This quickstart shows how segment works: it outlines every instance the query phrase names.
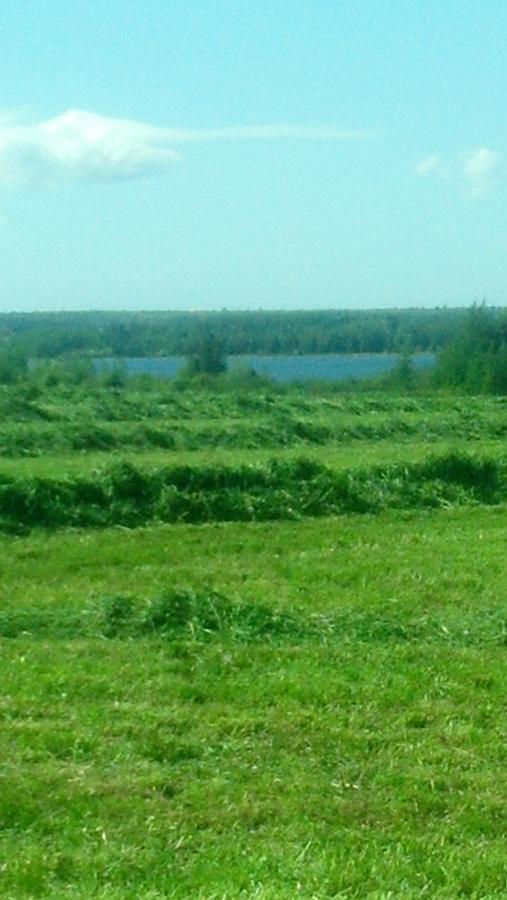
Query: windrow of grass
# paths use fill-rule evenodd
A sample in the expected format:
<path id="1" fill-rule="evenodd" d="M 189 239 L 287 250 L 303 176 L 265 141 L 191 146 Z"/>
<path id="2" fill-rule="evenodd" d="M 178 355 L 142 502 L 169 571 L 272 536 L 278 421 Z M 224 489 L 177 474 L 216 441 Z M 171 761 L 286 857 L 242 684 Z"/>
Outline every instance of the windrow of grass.
<path id="1" fill-rule="evenodd" d="M 273 390 L 246 391 L 239 389 L 225 393 L 193 386 L 186 389 L 148 379 L 142 391 L 131 378 L 123 388 L 71 385 L 43 386 L 0 385 L 0 420 L 18 422 L 75 422 L 81 419 L 107 421 L 144 421 L 148 419 L 172 419 L 176 421 L 184 419 L 207 418 L 215 419 L 270 415 L 274 412 L 307 416 L 324 415 L 332 411 L 353 416 L 362 416 L 372 413 L 426 414 L 469 411 L 471 415 L 494 409 L 500 412 L 506 405 L 502 397 L 462 397 L 450 394 L 402 395 L 385 392 L 365 393 L 341 393 L 318 382 L 306 389 L 300 386 L 273 386 Z"/>
<path id="2" fill-rule="evenodd" d="M 4 426 L 0 434 L 0 456 L 9 457 L 38 456 L 45 453 L 58 453 L 131 450 L 140 451 L 158 449 L 173 451 L 211 449 L 258 449 L 267 447 L 274 449 L 298 446 L 320 446 L 358 441 L 416 438 L 431 442 L 450 434 L 463 439 L 498 439 L 507 437 L 507 421 L 487 420 L 461 421 L 459 417 L 428 420 L 412 420 L 399 416 L 386 419 L 338 420 L 331 424 L 315 420 L 298 418 L 288 419 L 274 416 L 271 421 L 227 423 L 192 423 L 187 426 L 171 422 L 165 424 L 137 423 L 90 423 L 56 425 L 52 423 L 12 425 Z"/>
<path id="3" fill-rule="evenodd" d="M 229 596 L 208 586 L 201 589 L 170 587 L 154 597 L 145 598 L 130 594 L 105 595 L 79 606 L 24 605 L 0 610 L 0 638 L 9 639 L 24 637 L 68 640 L 90 638 L 123 639 L 141 639 L 152 638 L 178 642 L 183 647 L 187 641 L 191 646 L 212 640 L 235 644 L 262 642 L 278 645 L 300 645 L 310 642 L 332 646 L 337 643 L 358 642 L 363 644 L 416 643 L 446 644 L 450 647 L 507 647 L 506 605 L 483 608 L 480 617 L 472 610 L 458 616 L 447 609 L 431 612 L 418 610 L 345 607 L 333 612 L 317 613 L 306 605 L 290 611 L 275 609 L 265 601 Z"/>
<path id="4" fill-rule="evenodd" d="M 377 513 L 388 508 L 411 509 L 482 503 L 491 504 L 507 501 L 507 463 L 505 458 L 482 456 L 460 452 L 446 452 L 409 464 L 350 468 L 338 471 L 309 458 L 275 459 L 265 464 L 248 465 L 168 466 L 145 471 L 129 462 L 120 462 L 84 476 L 53 478 L 0 475 L 0 528 L 10 533 L 36 528 L 125 526 L 133 527 L 155 521 L 192 523 L 292 519 L 349 513 Z"/>
<path id="5" fill-rule="evenodd" d="M 295 391 L 286 395 L 215 395 L 202 392 L 179 396 L 176 392 L 139 394 L 134 391 L 97 391 L 89 396 L 67 390 L 34 400 L 11 392 L 0 393 L 0 455 L 11 458 L 57 453 L 165 450 L 236 449 L 278 448 L 340 444 L 358 440 L 416 439 L 431 442 L 450 436 L 470 440 L 503 439 L 507 434 L 507 406 L 501 398 L 489 398 L 483 401 L 445 397 L 396 398 L 382 395 L 371 397 L 323 397 L 301 396 Z"/>

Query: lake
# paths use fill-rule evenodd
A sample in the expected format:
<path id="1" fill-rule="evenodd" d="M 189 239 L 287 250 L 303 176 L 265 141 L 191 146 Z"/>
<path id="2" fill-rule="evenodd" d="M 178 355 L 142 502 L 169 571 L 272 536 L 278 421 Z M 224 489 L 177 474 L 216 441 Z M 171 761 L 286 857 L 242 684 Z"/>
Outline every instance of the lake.
<path id="1" fill-rule="evenodd" d="M 269 376 L 279 382 L 322 380 L 328 381 L 367 378 L 386 372 L 393 368 L 399 360 L 398 354 L 316 354 L 312 355 L 251 355 L 231 356 L 228 360 L 230 369 L 250 367 L 260 374 Z M 129 374 L 147 374 L 164 378 L 173 378 L 186 363 L 185 357 L 172 356 L 168 357 L 97 358 L 93 361 L 97 370 L 102 371 L 118 366 L 126 369 Z M 418 369 L 428 368 L 435 362 L 434 353 L 419 353 L 412 357 L 414 367 Z"/>

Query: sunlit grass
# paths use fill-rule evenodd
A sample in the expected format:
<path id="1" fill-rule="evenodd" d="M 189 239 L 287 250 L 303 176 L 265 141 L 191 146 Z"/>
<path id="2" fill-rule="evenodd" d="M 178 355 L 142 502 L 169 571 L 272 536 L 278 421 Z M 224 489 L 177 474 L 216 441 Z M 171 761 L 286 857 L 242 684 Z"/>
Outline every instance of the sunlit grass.
<path id="1" fill-rule="evenodd" d="M 203 640 L 190 631 L 170 637 L 105 637 L 91 633 L 60 638 L 38 631 L 2 641 L 2 788 L 0 799 L 3 897 L 258 897 L 471 896 L 503 896 L 505 882 L 503 780 L 507 752 L 500 737 L 504 722 L 505 643 L 500 629 L 507 585 L 504 562 L 504 508 L 342 518 L 301 523 L 174 527 L 3 539 L 1 550 L 3 609 L 91 609 L 114 591 L 145 601 L 176 585 L 198 590 L 207 585 L 226 594 L 315 622 L 314 616 L 343 616 L 341 632 L 240 643 L 231 631 Z M 439 624 L 428 635 L 398 631 L 391 626 L 429 622 Z"/>
<path id="2" fill-rule="evenodd" d="M 120 452 L 46 452 L 34 457 L 1 458 L 0 472 L 28 483 L 31 478 L 97 480 L 120 458 L 149 475 L 168 465 L 234 472 L 242 465 L 268 467 L 273 457 L 295 467 L 301 457 L 328 466 L 333 473 L 399 466 L 385 490 L 411 489 L 403 473 L 437 455 L 441 461 L 429 479 L 445 481 L 445 465 L 465 468 L 472 480 L 462 507 L 459 492 L 441 509 L 414 507 L 289 521 L 218 522 L 42 531 L 0 537 L 0 897 L 12 900 L 46 897 L 56 900 L 186 900 L 388 898 L 504 898 L 507 878 L 505 855 L 505 695 L 507 632 L 506 504 L 481 505 L 479 476 L 492 477 L 505 460 L 504 404 L 490 399 L 289 396 L 279 399 L 284 415 L 273 424 L 270 398 L 109 394 L 80 397 L 75 422 L 108 416 L 119 431 L 134 419 L 167 417 L 166 400 L 191 429 L 225 428 L 238 445 L 169 450 L 123 446 Z M 257 416 L 280 434 L 290 418 L 325 427 L 337 416 L 363 428 L 362 437 L 330 442 L 248 447 L 240 442 Z M 39 400 L 48 407 L 51 435 L 58 435 L 58 417 L 72 426 L 72 391 Z M 385 430 L 384 437 L 366 434 L 375 417 Z"/>
<path id="3" fill-rule="evenodd" d="M 196 466 L 223 464 L 236 465 L 270 462 L 274 457 L 290 460 L 305 456 L 336 469 L 344 469 L 360 464 L 369 465 L 418 462 L 432 453 L 465 452 L 474 446 L 486 455 L 505 455 L 507 444 L 505 439 L 472 441 L 464 439 L 454 439 L 450 437 L 429 442 L 416 440 L 386 441 L 352 441 L 345 445 L 334 445 L 282 448 L 275 452 L 272 448 L 184 450 L 176 451 L 167 450 L 123 451 L 115 456 L 147 470 L 167 465 L 182 465 L 190 463 Z M 96 469 L 101 469 L 111 464 L 111 452 L 88 452 L 86 453 L 58 454 L 49 453 L 39 456 L 10 459 L 5 457 L 0 459 L 0 471 L 10 475 L 57 477 L 64 475 L 86 475 Z"/>

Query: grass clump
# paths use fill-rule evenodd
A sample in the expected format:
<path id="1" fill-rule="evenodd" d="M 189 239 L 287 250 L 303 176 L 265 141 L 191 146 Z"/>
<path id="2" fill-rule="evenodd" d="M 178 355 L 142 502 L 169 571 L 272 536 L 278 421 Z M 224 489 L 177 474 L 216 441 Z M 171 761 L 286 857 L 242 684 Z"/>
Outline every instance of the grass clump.
<path id="1" fill-rule="evenodd" d="M 171 588 L 144 603 L 127 596 L 121 595 L 104 598 L 99 609 L 99 622 L 106 637 L 138 636 L 158 636 L 176 640 L 184 636 L 196 640 L 203 640 L 216 634 L 234 641 L 271 640 L 279 638 L 297 638 L 305 633 L 304 625 L 289 613 L 277 613 L 263 603 L 231 598 L 213 589 L 197 590 L 186 588 Z"/>

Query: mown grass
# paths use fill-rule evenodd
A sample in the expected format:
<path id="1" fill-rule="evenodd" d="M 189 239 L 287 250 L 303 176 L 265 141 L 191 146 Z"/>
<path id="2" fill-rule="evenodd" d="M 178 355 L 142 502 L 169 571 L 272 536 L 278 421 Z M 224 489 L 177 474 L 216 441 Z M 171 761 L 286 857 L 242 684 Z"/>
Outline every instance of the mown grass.
<path id="1" fill-rule="evenodd" d="M 2 698 L 0 828 L 2 896 L 71 898 L 402 897 L 503 897 L 505 892 L 504 695 L 506 644 L 505 508 L 478 508 L 262 524 L 179 526 L 4 538 L 0 550 L 3 580 Z M 9 615 L 11 624 L 24 626 L 4 636 Z"/>
<path id="2" fill-rule="evenodd" d="M 447 438 L 437 439 L 428 442 L 417 437 L 385 440 L 354 440 L 344 444 L 310 445 L 278 448 L 275 453 L 271 447 L 246 448 L 209 448 L 202 450 L 145 450 L 141 451 L 125 450 L 115 454 L 108 451 L 64 453 L 45 453 L 38 456 L 11 457 L 0 457 L 0 475 L 27 477 L 59 478 L 64 477 L 93 477 L 94 470 L 103 470 L 111 465 L 112 460 L 117 459 L 148 471 L 169 466 L 179 466 L 191 464 L 197 467 L 269 464 L 274 459 L 292 461 L 302 456 L 327 466 L 334 470 L 341 470 L 358 466 L 405 465 L 422 460 L 430 455 L 467 454 L 472 450 L 486 456 L 502 457 L 506 455 L 507 441 L 500 439 L 489 439 L 483 436 L 475 440 L 455 438 L 451 430 Z"/>
<path id="3" fill-rule="evenodd" d="M 92 526 L 101 527 L 112 525 L 138 526 L 151 521 L 174 522 L 252 521 L 320 516 L 348 512 L 377 512 L 387 508 L 420 508 L 472 503 L 497 503 L 507 499 L 507 463 L 504 457 L 460 453 L 452 451 L 445 454 L 432 454 L 418 462 L 334 470 L 310 458 L 274 459 L 263 465 L 184 465 L 144 470 L 130 463 L 120 462 L 84 477 L 45 478 L 4 475 L 0 477 L 0 528 L 9 531 L 26 530 L 35 527 Z"/>
<path id="4" fill-rule="evenodd" d="M 217 394 L 203 391 L 179 393 L 173 386 L 146 391 L 66 388 L 61 387 L 44 393 L 6 387 L 0 393 L 0 456 L 14 458 L 35 457 L 49 453 L 67 454 L 161 451 L 168 452 L 223 451 L 338 446 L 345 446 L 356 441 L 416 441 L 428 443 L 450 438 L 465 440 L 504 440 L 507 434 L 507 406 L 502 398 L 464 399 L 451 396 L 399 397 L 379 394 L 314 396 L 296 391 Z"/>
<path id="5" fill-rule="evenodd" d="M 2 459 L 0 465 L 0 680 L 0 894 L 2 898 L 209 900 L 316 898 L 503 898 L 507 881 L 505 791 L 505 693 L 507 624 L 505 403 L 448 397 L 322 396 L 294 392 L 217 395 L 168 389 L 87 391 L 62 386 L 33 397 L 6 389 L 0 397 Z M 149 430 L 179 437 L 170 448 L 154 444 Z M 109 438 L 105 450 L 94 452 L 95 427 Z"/>

